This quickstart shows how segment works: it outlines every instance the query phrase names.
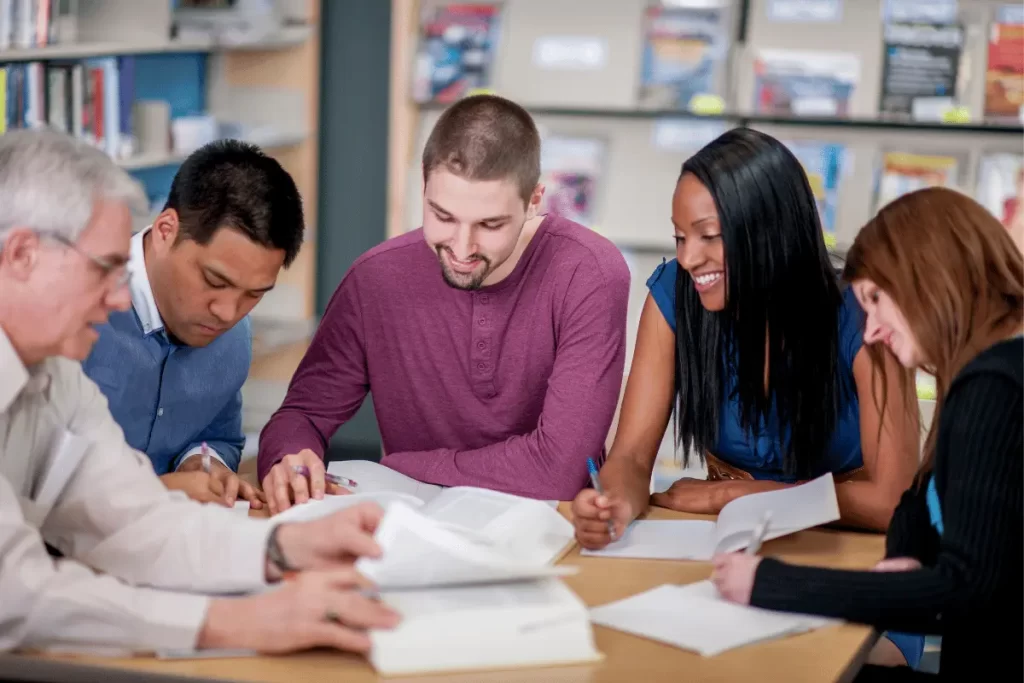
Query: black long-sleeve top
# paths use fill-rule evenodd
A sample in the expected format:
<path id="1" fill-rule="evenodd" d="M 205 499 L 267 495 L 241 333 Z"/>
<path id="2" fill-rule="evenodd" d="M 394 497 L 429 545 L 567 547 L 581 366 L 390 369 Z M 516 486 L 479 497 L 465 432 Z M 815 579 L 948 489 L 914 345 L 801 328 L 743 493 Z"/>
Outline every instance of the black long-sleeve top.
<path id="1" fill-rule="evenodd" d="M 795 566 L 766 558 L 758 566 L 750 603 L 759 607 L 836 617 L 885 629 L 943 636 L 939 678 L 946 680 L 1024 680 L 1024 504 L 1021 499 L 1024 480 L 1024 339 L 1017 337 L 990 347 L 965 366 L 951 385 L 939 420 L 933 473 L 944 526 L 941 536 L 931 523 L 926 494 L 928 480 L 906 492 L 896 510 L 887 535 L 886 557 L 915 557 L 923 566 L 920 570 L 901 572 L 851 571 Z"/>

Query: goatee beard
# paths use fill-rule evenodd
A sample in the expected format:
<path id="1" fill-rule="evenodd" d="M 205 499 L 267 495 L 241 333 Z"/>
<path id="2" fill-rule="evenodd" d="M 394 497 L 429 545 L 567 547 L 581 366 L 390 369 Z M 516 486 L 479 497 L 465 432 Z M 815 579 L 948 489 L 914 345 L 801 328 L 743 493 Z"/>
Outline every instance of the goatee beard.
<path id="1" fill-rule="evenodd" d="M 445 249 L 437 246 L 436 250 L 441 268 L 442 272 L 442 276 L 446 284 L 452 288 L 464 291 L 472 291 L 480 289 L 491 269 L 491 264 L 490 260 L 479 255 L 473 257 L 483 263 L 479 273 L 475 273 L 467 276 L 457 274 L 451 271 L 448 265 L 445 261 L 444 254 Z"/>

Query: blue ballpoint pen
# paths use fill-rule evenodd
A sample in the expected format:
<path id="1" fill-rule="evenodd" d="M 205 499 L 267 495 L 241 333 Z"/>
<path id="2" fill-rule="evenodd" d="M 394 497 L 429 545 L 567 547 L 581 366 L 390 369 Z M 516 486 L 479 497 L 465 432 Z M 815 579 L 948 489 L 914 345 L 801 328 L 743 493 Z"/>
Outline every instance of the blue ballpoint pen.
<path id="1" fill-rule="evenodd" d="M 588 458 L 587 461 L 588 470 L 592 486 L 599 495 L 604 495 L 604 489 L 599 480 L 597 468 L 592 458 Z M 615 522 L 610 518 L 607 523 L 610 537 L 613 541 L 616 539 L 615 528 Z"/>

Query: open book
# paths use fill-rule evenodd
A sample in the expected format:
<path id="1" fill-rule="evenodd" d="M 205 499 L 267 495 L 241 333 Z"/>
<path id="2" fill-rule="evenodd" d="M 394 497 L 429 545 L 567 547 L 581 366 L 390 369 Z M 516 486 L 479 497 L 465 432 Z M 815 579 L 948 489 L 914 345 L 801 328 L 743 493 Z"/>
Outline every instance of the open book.
<path id="1" fill-rule="evenodd" d="M 770 519 L 764 540 L 769 540 L 838 520 L 839 512 L 832 474 L 828 473 L 807 483 L 778 490 L 752 494 L 735 499 L 723 507 L 716 521 L 688 520 L 643 520 L 632 523 L 620 539 L 597 551 L 582 550 L 581 554 L 606 557 L 685 560 L 710 560 L 715 553 L 738 551 L 750 543 L 759 524 L 768 512 Z"/>
<path id="2" fill-rule="evenodd" d="M 528 501 L 515 515 L 499 514 L 501 526 L 490 526 L 490 533 L 474 531 L 437 519 L 398 501 L 389 506 L 374 536 L 383 554 L 379 559 L 359 558 L 354 567 L 379 586 L 381 599 L 402 614 L 402 622 L 395 630 L 371 630 L 371 664 L 383 675 L 542 665 L 587 661 L 598 658 L 586 608 L 582 601 L 555 577 L 576 572 L 576 567 L 551 566 L 552 548 L 515 540 L 536 536 L 536 525 L 543 525 L 545 515 L 560 515 L 540 501 Z M 427 505 L 435 505 L 456 489 L 449 489 Z"/>
<path id="3" fill-rule="evenodd" d="M 593 623 L 699 653 L 704 656 L 713 656 L 730 649 L 754 643 L 805 632 L 840 622 L 822 617 L 779 612 L 735 604 L 720 597 L 711 581 L 702 581 L 685 586 L 666 584 L 628 598 L 590 609 L 590 616 Z"/>
<path id="4" fill-rule="evenodd" d="M 409 534 L 405 542 L 414 545 L 421 534 L 435 534 L 435 529 L 446 529 L 454 533 L 454 537 L 472 541 L 475 547 L 484 546 L 532 565 L 550 564 L 561 557 L 574 543 L 573 525 L 546 502 L 474 487 L 444 488 L 420 482 L 371 461 L 346 461 L 329 464 L 329 472 L 338 473 L 336 465 L 343 465 L 344 475 L 356 481 L 355 493 L 348 495 L 332 495 L 295 506 L 273 518 L 275 522 L 309 521 L 365 501 L 376 502 L 387 510 L 398 504 L 418 511 L 418 515 L 403 514 L 389 520 L 388 533 Z M 399 543 L 397 553 L 406 551 Z M 378 530 L 378 540 L 384 538 Z"/>

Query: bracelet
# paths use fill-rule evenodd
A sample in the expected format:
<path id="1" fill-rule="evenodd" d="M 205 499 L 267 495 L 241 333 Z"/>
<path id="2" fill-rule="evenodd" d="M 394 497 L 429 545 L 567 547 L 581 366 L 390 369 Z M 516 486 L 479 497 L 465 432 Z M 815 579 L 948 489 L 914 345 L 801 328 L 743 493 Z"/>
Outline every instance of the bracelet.
<path id="1" fill-rule="evenodd" d="M 283 574 L 291 573 L 298 571 L 298 568 L 291 565 L 285 556 L 277 540 L 277 535 L 282 525 L 275 525 L 268 538 L 266 553 L 267 560 L 279 571 Z"/>

